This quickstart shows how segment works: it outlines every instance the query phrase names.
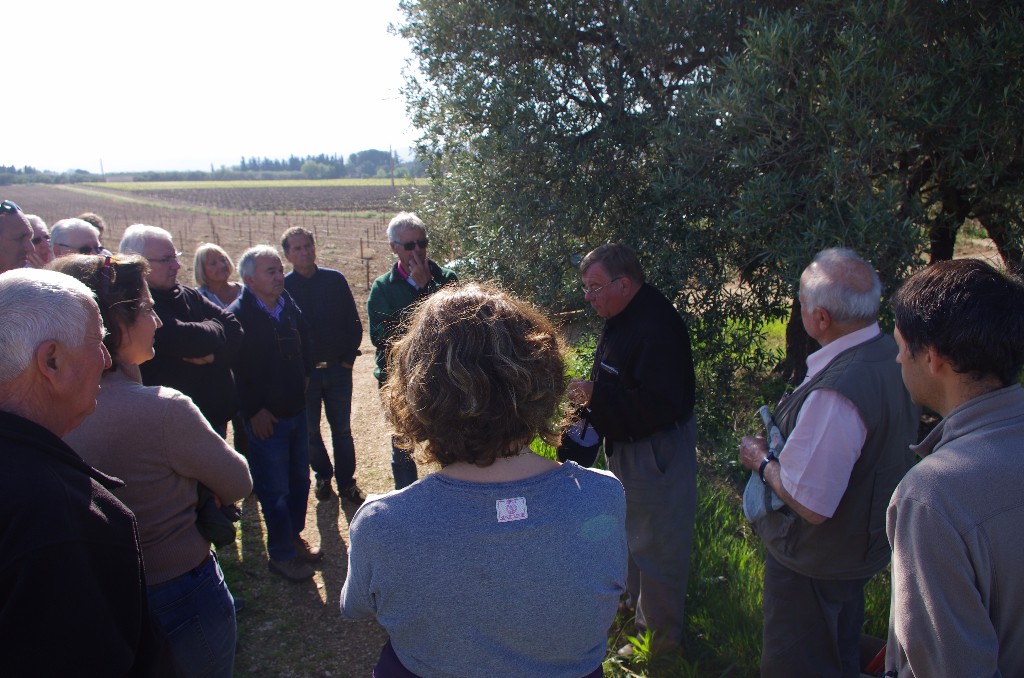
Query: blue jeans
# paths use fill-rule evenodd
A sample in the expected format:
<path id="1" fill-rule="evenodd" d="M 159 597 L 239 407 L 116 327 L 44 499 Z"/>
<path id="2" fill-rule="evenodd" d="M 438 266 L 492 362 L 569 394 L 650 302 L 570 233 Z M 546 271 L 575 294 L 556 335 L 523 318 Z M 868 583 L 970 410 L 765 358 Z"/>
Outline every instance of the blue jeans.
<path id="1" fill-rule="evenodd" d="M 392 468 L 395 485 L 395 489 L 401 489 L 415 482 L 418 476 L 417 467 L 408 450 L 396 446 L 394 437 L 392 437 Z"/>
<path id="2" fill-rule="evenodd" d="M 237 632 L 233 599 L 227 586 L 215 554 L 211 553 L 204 563 L 176 578 L 147 588 L 147 597 L 152 611 L 167 635 L 180 676 L 232 676 Z"/>
<path id="3" fill-rule="evenodd" d="M 355 483 L 354 475 L 356 466 L 354 442 L 351 433 L 350 418 L 353 383 L 352 369 L 344 367 L 338 363 L 332 363 L 328 367 L 313 369 L 306 392 L 306 414 L 309 437 L 309 460 L 317 480 L 329 479 L 334 475 L 339 490 L 349 487 Z M 321 401 L 331 432 L 334 457 L 333 467 L 320 431 Z"/>
<path id="4" fill-rule="evenodd" d="M 290 417 L 281 417 L 273 427 L 272 435 L 263 441 L 253 434 L 250 420 L 245 422 L 249 446 L 248 459 L 253 481 L 253 490 L 258 496 L 267 530 L 267 551 L 272 560 L 289 560 L 296 555 L 294 542 L 304 528 L 310 484 L 309 472 L 308 439 L 305 413 Z"/>

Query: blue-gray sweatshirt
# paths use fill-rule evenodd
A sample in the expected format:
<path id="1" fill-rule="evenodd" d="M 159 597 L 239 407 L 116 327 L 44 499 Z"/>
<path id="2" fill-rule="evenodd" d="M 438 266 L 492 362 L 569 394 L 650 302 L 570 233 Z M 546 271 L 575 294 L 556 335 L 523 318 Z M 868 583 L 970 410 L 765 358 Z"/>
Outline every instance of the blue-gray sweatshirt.
<path id="1" fill-rule="evenodd" d="M 349 568 L 341 599 L 342 615 L 354 619 L 374 617 L 388 632 L 397 655 L 405 667 L 422 678 L 485 676 L 544 676 L 548 678 L 580 678 L 599 667 L 605 656 L 608 633 L 626 578 L 625 496 L 620 482 L 608 472 L 585 469 L 569 461 L 557 469 L 521 481 L 494 483 L 461 482 L 435 472 L 406 488 L 366 502 L 355 514 L 350 529 Z"/>

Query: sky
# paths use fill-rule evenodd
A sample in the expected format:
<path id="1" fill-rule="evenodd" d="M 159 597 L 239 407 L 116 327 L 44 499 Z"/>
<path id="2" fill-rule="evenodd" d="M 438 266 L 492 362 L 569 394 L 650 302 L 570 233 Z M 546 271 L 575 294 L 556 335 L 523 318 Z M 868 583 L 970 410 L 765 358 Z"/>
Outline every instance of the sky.
<path id="1" fill-rule="evenodd" d="M 410 126 L 402 94 L 402 70 L 411 53 L 405 40 L 388 33 L 388 24 L 401 21 L 397 0 L 290 0 L 268 3 L 227 0 L 179 0 L 175 2 L 53 0 L 45 2 L 20 1 L 5 3 L 1 44 L 7 53 L 2 70 L 5 95 L 0 115 L 0 165 L 61 172 L 76 169 L 107 173 L 149 170 L 205 170 L 238 164 L 242 156 L 278 158 L 323 154 L 349 155 L 360 150 L 393 148 L 406 160 L 417 134 Z"/>

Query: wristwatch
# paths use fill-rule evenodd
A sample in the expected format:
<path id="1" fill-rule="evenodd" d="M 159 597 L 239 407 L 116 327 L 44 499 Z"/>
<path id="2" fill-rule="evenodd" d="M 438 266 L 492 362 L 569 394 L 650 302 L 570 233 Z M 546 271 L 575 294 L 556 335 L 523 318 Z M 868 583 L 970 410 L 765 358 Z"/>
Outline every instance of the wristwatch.
<path id="1" fill-rule="evenodd" d="M 759 468 L 759 475 L 762 482 L 766 483 L 764 473 L 766 468 L 769 463 L 773 462 L 779 462 L 778 458 L 774 452 L 769 451 L 767 455 L 764 456 Z"/>

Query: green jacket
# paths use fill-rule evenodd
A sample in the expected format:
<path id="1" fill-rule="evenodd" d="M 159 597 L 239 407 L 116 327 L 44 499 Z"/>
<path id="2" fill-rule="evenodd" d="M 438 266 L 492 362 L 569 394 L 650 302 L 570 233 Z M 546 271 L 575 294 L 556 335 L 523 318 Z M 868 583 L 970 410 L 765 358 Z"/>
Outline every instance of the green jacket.
<path id="1" fill-rule="evenodd" d="M 433 261 L 428 261 L 431 279 L 424 288 L 416 289 L 397 273 L 397 262 L 390 271 L 377 278 L 372 284 L 367 303 L 370 338 L 376 349 L 376 366 L 373 374 L 381 384 L 386 380 L 386 365 L 389 348 L 400 329 L 408 309 L 421 299 L 437 291 L 441 286 L 458 281 L 454 271 L 437 266 Z"/>

